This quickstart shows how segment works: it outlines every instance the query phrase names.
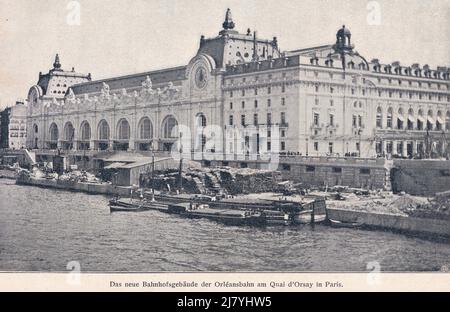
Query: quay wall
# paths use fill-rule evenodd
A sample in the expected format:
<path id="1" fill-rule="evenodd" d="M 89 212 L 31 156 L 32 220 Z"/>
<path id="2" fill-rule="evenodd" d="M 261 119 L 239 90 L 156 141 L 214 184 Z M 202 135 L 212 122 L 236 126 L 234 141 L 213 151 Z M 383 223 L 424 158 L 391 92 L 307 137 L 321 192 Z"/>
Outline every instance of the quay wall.
<path id="1" fill-rule="evenodd" d="M 432 196 L 436 193 L 450 190 L 450 161 L 442 160 L 394 160 L 394 166 L 391 172 L 392 188 L 394 192 L 404 192 L 412 195 L 425 196 Z"/>
<path id="2" fill-rule="evenodd" d="M 382 229 L 387 229 L 412 233 L 420 233 L 430 235 L 434 235 L 450 237 L 450 220 L 440 219 L 420 218 L 389 214 L 363 212 L 358 211 L 329 208 L 327 210 L 329 220 L 330 219 L 348 223 L 360 223 L 366 226 Z"/>
<path id="3" fill-rule="evenodd" d="M 284 180 L 291 180 L 296 183 L 300 183 L 306 187 L 316 186 L 317 187 L 334 186 L 338 185 L 358 188 L 373 189 L 383 189 L 390 190 L 390 169 L 392 165 L 392 161 L 381 159 L 348 158 L 336 157 L 326 157 L 284 156 L 279 158 L 274 169 L 280 171 Z M 251 160 L 241 160 L 237 161 L 209 162 L 202 164 L 209 166 L 224 165 L 237 168 L 268 169 L 272 166 L 267 162 Z"/>
<path id="4" fill-rule="evenodd" d="M 78 191 L 93 194 L 116 195 L 125 197 L 130 196 L 131 192 L 131 188 L 127 187 L 114 186 L 111 184 L 102 183 L 104 184 L 93 183 L 79 182 L 74 182 L 58 180 L 50 179 L 44 179 L 30 178 L 32 179 L 21 180 L 17 180 L 17 184 L 26 185 L 49 188 L 59 189 L 71 191 Z"/>

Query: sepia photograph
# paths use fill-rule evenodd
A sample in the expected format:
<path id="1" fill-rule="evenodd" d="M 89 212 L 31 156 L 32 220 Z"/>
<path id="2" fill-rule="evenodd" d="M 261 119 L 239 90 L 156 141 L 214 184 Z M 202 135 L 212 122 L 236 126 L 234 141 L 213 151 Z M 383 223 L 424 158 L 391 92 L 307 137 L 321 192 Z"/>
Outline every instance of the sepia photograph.
<path id="1" fill-rule="evenodd" d="M 240 273 L 434 273 L 447 279 L 450 266 L 450 0 L 419 1 L 357 0 L 334 1 L 141 0 L 0 0 L 0 274 L 19 273 Z M 288 285 L 280 284 L 269 282 L 272 289 Z M 123 284 L 107 281 L 109 288 Z M 140 280 L 141 288 L 152 282 Z M 328 287 L 341 287 L 339 280 Z M 297 287 L 311 288 L 308 282 Z"/>

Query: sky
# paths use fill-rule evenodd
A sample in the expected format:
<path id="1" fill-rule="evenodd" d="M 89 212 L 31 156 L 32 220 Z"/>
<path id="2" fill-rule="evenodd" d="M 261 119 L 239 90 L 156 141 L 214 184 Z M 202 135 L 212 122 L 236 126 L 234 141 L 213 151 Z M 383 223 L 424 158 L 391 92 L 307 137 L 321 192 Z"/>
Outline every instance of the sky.
<path id="1" fill-rule="evenodd" d="M 450 0 L 219 0 L 0 0 L 0 107 L 11 106 L 17 99 L 26 98 L 29 88 L 37 82 L 39 72 L 47 73 L 52 66 L 55 54 L 59 53 L 63 69 L 92 74 L 93 80 L 187 64 L 197 52 L 200 36 L 215 37 L 221 29 L 226 9 L 230 7 L 237 31 L 244 32 L 249 28 L 258 31 L 258 36 L 269 39 L 277 35 L 281 50 L 290 50 L 334 43 L 336 31 L 344 24 L 351 30 L 355 49 L 368 60 L 378 58 L 383 64 L 399 60 L 404 66 L 415 63 L 450 67 Z"/>

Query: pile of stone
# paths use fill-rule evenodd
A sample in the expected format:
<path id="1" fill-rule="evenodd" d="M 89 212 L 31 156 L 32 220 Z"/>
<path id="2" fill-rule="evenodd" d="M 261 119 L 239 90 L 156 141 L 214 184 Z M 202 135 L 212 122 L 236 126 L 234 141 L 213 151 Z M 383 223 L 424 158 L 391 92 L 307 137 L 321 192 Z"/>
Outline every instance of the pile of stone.
<path id="1" fill-rule="evenodd" d="M 216 171 L 220 177 L 219 180 L 222 186 L 228 193 L 233 195 L 240 194 L 271 192 L 275 189 L 282 180 L 281 174 L 279 172 L 250 169 L 239 169 L 223 168 Z"/>
<path id="2" fill-rule="evenodd" d="M 446 192 L 439 193 L 434 197 L 429 199 L 425 199 L 420 202 L 406 203 L 402 210 L 410 216 L 417 217 L 439 219 L 445 219 L 450 220 L 450 191 Z M 407 195 L 402 197 L 411 198 Z"/>
<path id="3" fill-rule="evenodd" d="M 94 175 L 86 171 L 81 171 L 75 170 L 63 174 L 59 176 L 59 180 L 73 182 L 98 183 L 101 183 L 102 181 Z"/>
<path id="4" fill-rule="evenodd" d="M 281 180 L 281 174 L 277 172 L 251 169 L 227 168 L 189 168 L 184 170 L 182 175 L 183 179 L 182 186 L 184 192 L 195 194 L 229 194 L 233 195 L 240 194 L 270 192 L 276 189 L 277 185 Z M 144 177 L 142 186 L 149 189 L 153 184 L 156 190 L 171 191 L 179 189 L 179 175 L 178 171 L 170 171 L 172 172 L 159 173 L 154 175 L 154 182 L 152 185 L 150 174 Z"/>

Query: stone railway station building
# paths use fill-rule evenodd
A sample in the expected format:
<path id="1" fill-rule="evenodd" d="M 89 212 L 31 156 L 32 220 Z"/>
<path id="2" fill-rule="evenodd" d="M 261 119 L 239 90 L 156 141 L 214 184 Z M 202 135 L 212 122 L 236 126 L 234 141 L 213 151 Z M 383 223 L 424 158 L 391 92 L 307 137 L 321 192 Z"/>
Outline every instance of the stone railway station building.
<path id="1" fill-rule="evenodd" d="M 374 158 L 378 156 L 413 157 L 447 154 L 450 138 L 450 69 L 446 67 L 431 68 L 427 65 L 394 63 L 384 64 L 377 59 L 367 59 L 356 51 L 350 30 L 344 26 L 338 30 L 335 37 L 329 36 L 333 44 L 290 51 L 281 51 L 277 38 L 263 39 L 255 32 L 238 33 L 228 9 L 220 33 L 212 38 L 201 37 L 198 51 L 186 66 L 94 81 L 89 74 L 81 74 L 74 71 L 63 71 L 58 54 L 52 68 L 47 74 L 40 74 L 37 84 L 31 87 L 28 96 L 27 127 L 27 147 L 45 154 L 57 150 L 83 155 L 92 155 L 109 151 L 167 151 L 181 147 L 176 144 L 181 133 L 183 153 L 196 152 L 211 154 L 225 162 L 243 157 L 277 154 L 286 155 Z"/>

